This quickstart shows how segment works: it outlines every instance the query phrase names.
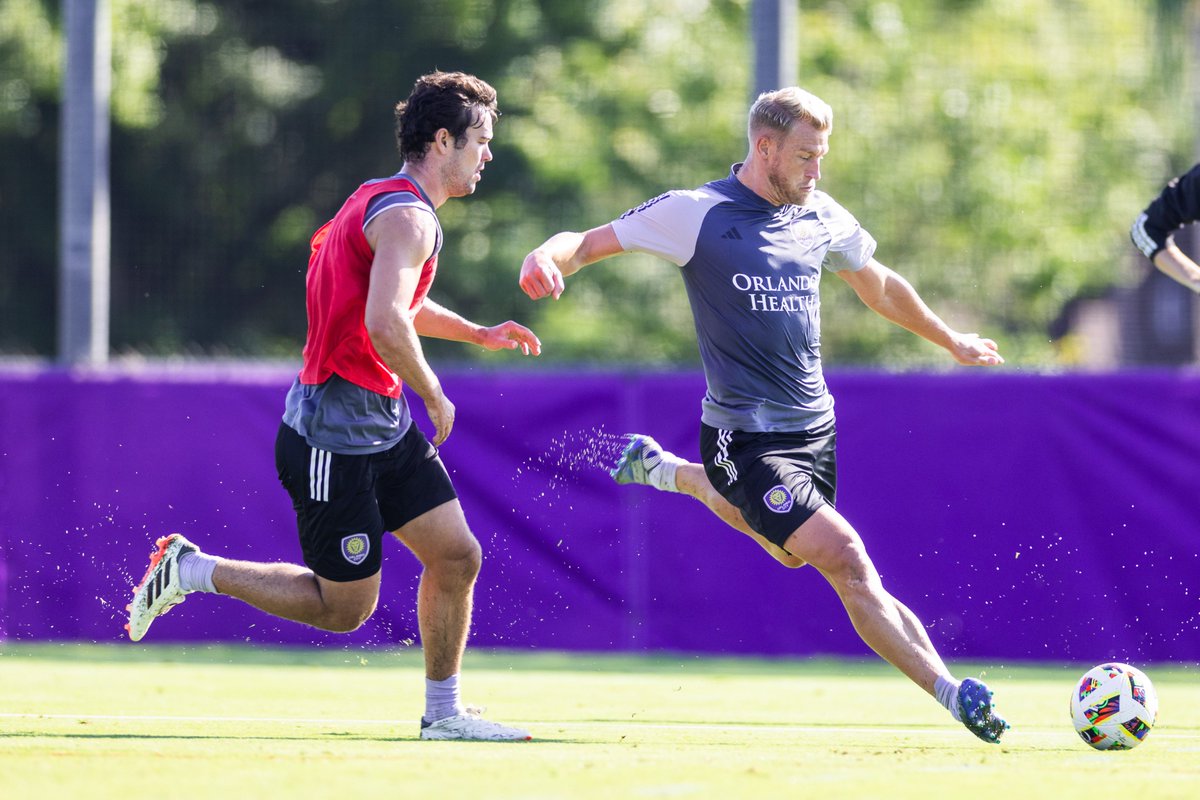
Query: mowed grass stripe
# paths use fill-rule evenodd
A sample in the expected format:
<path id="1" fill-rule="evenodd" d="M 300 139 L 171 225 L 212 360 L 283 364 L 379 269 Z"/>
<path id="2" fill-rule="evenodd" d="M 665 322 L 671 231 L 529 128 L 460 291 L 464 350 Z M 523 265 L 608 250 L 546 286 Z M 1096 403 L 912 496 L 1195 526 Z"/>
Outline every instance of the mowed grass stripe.
<path id="1" fill-rule="evenodd" d="M 627 728 L 634 723 L 638 729 L 657 730 L 710 730 L 738 732 L 772 730 L 781 733 L 845 733 L 868 732 L 876 734 L 906 735 L 918 732 L 959 738 L 961 731 L 957 726 L 939 725 L 914 725 L 899 727 L 863 724 L 852 725 L 819 723 L 804 725 L 762 722 L 756 723 L 683 723 L 646 721 L 574 719 L 569 726 L 577 728 Z M 97 721 L 183 723 L 258 723 L 269 725 L 393 727 L 415 728 L 420 720 L 326 718 L 193 716 L 6 713 L 0 712 L 0 719 L 48 720 L 92 722 Z M 1018 729 L 1012 737 L 1041 736 L 1063 737 L 1063 725 L 1048 727 Z M 1200 742 L 1200 727 L 1188 731 L 1164 731 L 1161 727 L 1153 733 L 1155 739 L 1170 738 Z M 512 723 L 526 725 L 562 725 L 517 717 L 509 719 Z"/>
<path id="2" fill-rule="evenodd" d="M 863 662 L 603 656 L 537 653 L 471 653 L 464 672 L 467 701 L 486 704 L 497 720 L 528 725 L 538 741 L 506 745 L 417 741 L 416 718 L 422 703 L 420 653 L 273 650 L 269 648 L 56 647 L 0 645 L 0 797 L 79 797 L 127 800 L 168 776 L 169 797 L 454 797 L 603 800 L 631 797 L 773 797 L 817 793 L 823 798 L 1053 798 L 1131 796 L 1153 800 L 1200 797 L 1200 685 L 1195 666 L 1147 666 L 1162 699 L 1161 723 L 1144 746 L 1127 753 L 1094 753 L 1075 737 L 1068 720 L 1067 697 L 1084 665 L 954 665 L 958 675 L 985 673 L 1015 728 L 1001 747 L 988 746 L 970 736 L 929 698 L 885 665 Z"/>

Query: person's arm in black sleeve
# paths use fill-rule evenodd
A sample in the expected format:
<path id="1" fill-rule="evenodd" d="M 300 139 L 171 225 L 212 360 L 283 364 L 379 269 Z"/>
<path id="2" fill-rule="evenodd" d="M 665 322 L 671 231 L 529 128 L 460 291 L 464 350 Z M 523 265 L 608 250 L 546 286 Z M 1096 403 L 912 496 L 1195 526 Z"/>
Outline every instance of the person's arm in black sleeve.
<path id="1" fill-rule="evenodd" d="M 1200 267 L 1196 264 L 1174 244 L 1172 235 L 1181 226 L 1200 220 L 1200 163 L 1185 174 L 1171 181 L 1137 219 L 1130 232 L 1132 243 L 1165 274 L 1196 292 L 1200 292 Z"/>

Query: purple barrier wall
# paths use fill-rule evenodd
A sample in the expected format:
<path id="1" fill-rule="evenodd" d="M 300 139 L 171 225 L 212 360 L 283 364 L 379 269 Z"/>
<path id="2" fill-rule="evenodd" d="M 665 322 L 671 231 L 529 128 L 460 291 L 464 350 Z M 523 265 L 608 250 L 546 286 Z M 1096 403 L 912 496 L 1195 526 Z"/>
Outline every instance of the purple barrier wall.
<path id="1" fill-rule="evenodd" d="M 922 618 L 945 657 L 1200 662 L 1200 377 L 1178 373 L 1042 376 L 966 371 L 943 376 L 836 373 L 829 378 L 839 406 L 840 509 L 860 530 L 888 588 Z M 444 382 L 459 411 L 455 432 L 442 451 L 486 558 L 477 594 L 473 644 L 481 646 L 786 654 L 865 654 L 834 594 L 814 569 L 786 570 L 691 499 L 613 483 L 598 465 L 615 452 L 615 434 L 640 430 L 694 460 L 702 380 L 698 374 L 547 372 L 446 372 Z M 215 554 L 263 560 L 299 560 L 291 507 L 274 476 L 272 444 L 290 374 L 287 370 L 213 370 L 84 376 L 55 372 L 0 372 L 0 639 L 120 641 L 130 586 L 142 573 L 154 537 L 178 529 Z M 363 629 L 346 637 L 325 634 L 254 611 L 229 598 L 197 596 L 156 623 L 147 642 L 214 640 L 291 644 L 390 645 L 415 638 L 416 562 L 398 542 L 386 543 L 381 609 Z"/>

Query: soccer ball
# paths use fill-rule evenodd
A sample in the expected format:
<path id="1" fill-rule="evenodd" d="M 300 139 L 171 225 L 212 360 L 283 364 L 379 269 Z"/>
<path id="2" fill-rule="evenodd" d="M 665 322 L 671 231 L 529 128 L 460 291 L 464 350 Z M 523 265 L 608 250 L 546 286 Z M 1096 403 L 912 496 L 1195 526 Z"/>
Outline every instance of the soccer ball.
<path id="1" fill-rule="evenodd" d="M 1094 748 L 1101 750 L 1128 750 L 1144 741 L 1157 720 L 1158 699 L 1154 688 L 1148 677 L 1138 669 L 1122 663 L 1107 663 L 1092 668 L 1083 675 L 1072 694 L 1070 705 L 1074 727 L 1084 741 Z"/>

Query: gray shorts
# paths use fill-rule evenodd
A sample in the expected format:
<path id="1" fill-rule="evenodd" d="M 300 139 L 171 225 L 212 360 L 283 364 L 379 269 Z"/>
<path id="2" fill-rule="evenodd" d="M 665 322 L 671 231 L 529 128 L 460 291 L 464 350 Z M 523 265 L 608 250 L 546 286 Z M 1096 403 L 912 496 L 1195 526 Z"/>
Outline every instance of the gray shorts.
<path id="1" fill-rule="evenodd" d="M 717 429 L 701 423 L 700 450 L 708 479 L 721 495 L 739 510 L 751 529 L 782 548 L 789 537 L 823 505 L 834 506 L 836 497 L 836 432 L 833 424 L 820 431 L 755 433 Z"/>

